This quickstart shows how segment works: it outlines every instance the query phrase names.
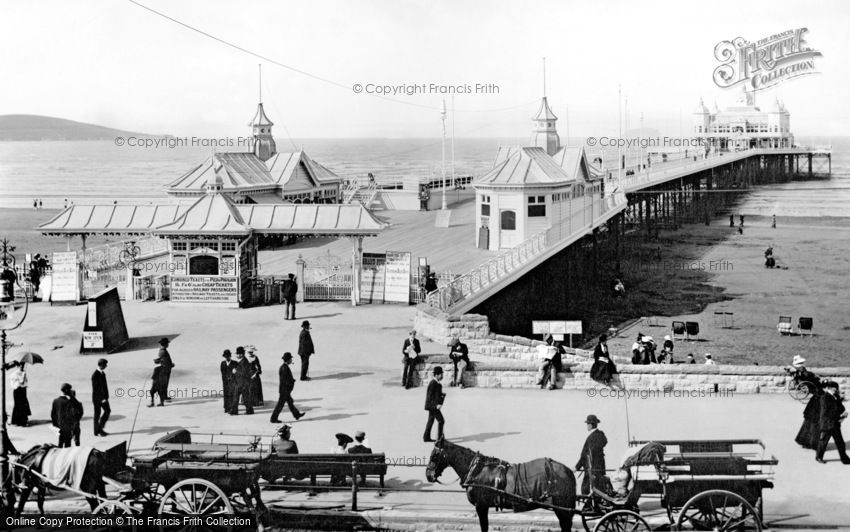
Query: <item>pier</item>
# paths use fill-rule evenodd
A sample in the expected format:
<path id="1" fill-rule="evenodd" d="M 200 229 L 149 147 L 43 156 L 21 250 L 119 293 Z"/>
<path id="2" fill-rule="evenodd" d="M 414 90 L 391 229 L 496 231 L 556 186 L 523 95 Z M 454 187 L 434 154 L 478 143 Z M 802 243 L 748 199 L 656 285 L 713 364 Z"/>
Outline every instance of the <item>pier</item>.
<path id="1" fill-rule="evenodd" d="M 615 260 L 615 271 L 619 271 L 624 236 L 636 231 L 651 235 L 662 229 L 677 229 L 686 223 L 704 222 L 706 226 L 718 211 L 728 207 L 737 195 L 753 186 L 787 181 L 796 176 L 814 177 L 816 163 L 831 172 L 831 151 L 827 149 L 801 148 L 757 148 L 732 152 L 720 152 L 709 156 L 621 169 L 606 177 L 603 192 L 584 209 L 466 272 L 428 295 L 426 305 L 450 321 L 470 312 L 489 317 L 491 329 L 499 333 L 530 336 L 531 320 L 553 312 L 576 313 L 575 298 L 587 289 L 587 282 L 607 282 L 599 277 L 599 258 L 602 248 Z"/>

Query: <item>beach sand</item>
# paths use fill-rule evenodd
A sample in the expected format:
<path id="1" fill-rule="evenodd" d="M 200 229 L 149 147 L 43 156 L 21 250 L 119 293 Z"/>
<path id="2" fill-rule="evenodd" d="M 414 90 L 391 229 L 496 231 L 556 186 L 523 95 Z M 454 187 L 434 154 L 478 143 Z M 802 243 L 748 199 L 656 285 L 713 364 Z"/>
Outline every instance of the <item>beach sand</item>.
<path id="1" fill-rule="evenodd" d="M 846 274 L 850 265 L 850 243 L 847 238 L 850 218 L 777 218 L 777 229 L 770 228 L 770 217 L 747 217 L 743 236 L 728 226 L 728 217 L 714 220 L 711 226 L 689 225 L 677 231 L 662 231 L 659 242 L 661 260 L 653 258 L 650 266 L 641 261 L 624 263 L 628 280 L 630 266 L 642 281 L 629 292 L 627 301 L 646 296 L 664 299 L 664 311 L 641 315 L 647 318 L 631 326 L 621 335 L 608 341 L 614 354 L 630 357 L 631 346 L 638 331 L 652 336 L 660 345 L 665 334 L 671 334 L 671 321 L 697 321 L 701 329 L 696 341 L 676 341 L 675 358 L 682 361 L 687 353 L 694 353 L 698 363 L 703 363 L 705 353 L 710 353 L 717 363 L 789 365 L 792 357 L 799 354 L 806 358 L 809 366 L 848 366 L 850 361 L 845 353 L 845 336 L 850 327 L 847 319 Z M 794 331 L 801 316 L 812 317 L 814 321 L 813 336 L 783 336 L 776 331 L 780 315 L 791 316 Z M 779 268 L 769 269 L 764 266 L 764 251 L 771 244 Z M 725 328 L 719 318 L 715 323 L 715 312 L 732 312 L 733 316 Z M 682 279 L 695 281 L 693 287 L 682 286 Z M 691 305 L 693 310 L 674 310 Z"/>

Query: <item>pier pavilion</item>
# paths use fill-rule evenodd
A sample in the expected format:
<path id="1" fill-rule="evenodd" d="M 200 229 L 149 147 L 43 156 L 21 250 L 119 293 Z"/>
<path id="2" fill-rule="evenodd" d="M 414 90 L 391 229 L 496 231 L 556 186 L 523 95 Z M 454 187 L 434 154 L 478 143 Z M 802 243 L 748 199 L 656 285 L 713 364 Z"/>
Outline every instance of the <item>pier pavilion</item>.
<path id="1" fill-rule="evenodd" d="M 177 201 L 194 201 L 205 194 L 205 187 L 213 175 L 222 182 L 221 193 L 236 203 L 252 204 L 267 203 L 341 203 L 341 177 L 312 159 L 302 150 L 286 153 L 278 153 L 272 134 L 272 124 L 260 102 L 251 123 L 253 152 L 235 152 L 213 153 L 204 161 L 165 187 L 166 194 Z"/>
<path id="2" fill-rule="evenodd" d="M 704 140 L 707 146 L 715 150 L 737 150 L 757 148 L 791 148 L 794 144 L 794 137 L 790 129 L 790 113 L 778 98 L 764 111 L 755 105 L 755 93 L 745 90 L 734 106 L 729 107 L 721 111 L 715 103 L 715 110 L 711 113 L 701 99 L 694 112 L 694 124 L 693 133 L 696 137 Z"/>
<path id="3" fill-rule="evenodd" d="M 602 196 L 603 180 L 592 173 L 583 147 L 562 147 L 556 128 L 557 119 L 544 96 L 539 109 L 533 120 L 535 124 L 529 145 L 524 147 L 501 147 L 497 154 L 493 170 L 473 182 L 476 193 L 476 213 L 479 230 L 476 236 L 476 247 L 493 250 L 511 248 L 552 226 L 556 226 L 566 220 L 582 220 L 586 214 L 592 217 L 594 199 Z"/>
<path id="4" fill-rule="evenodd" d="M 82 238 L 84 256 L 86 237 L 90 235 L 110 235 L 130 240 L 129 247 L 134 248 L 132 239 L 153 238 L 164 243 L 161 251 L 149 257 L 141 257 L 132 252 L 125 259 L 126 290 L 132 300 L 134 270 L 148 260 L 159 258 L 156 264 L 165 265 L 157 273 L 162 274 L 169 284 L 170 301 L 177 304 L 203 304 L 230 308 L 249 306 L 257 303 L 252 286 L 259 274 L 257 238 L 262 235 L 291 235 L 313 237 L 327 236 L 351 239 L 354 280 L 351 298 L 354 305 L 359 301 L 360 273 L 363 238 L 376 235 L 386 227 L 361 205 L 279 203 L 275 204 L 238 204 L 226 194 L 220 175 L 212 174 L 203 195 L 188 206 L 161 205 L 157 206 L 113 205 L 73 205 L 37 228 L 45 235 L 67 237 L 69 242 L 75 235 Z"/>

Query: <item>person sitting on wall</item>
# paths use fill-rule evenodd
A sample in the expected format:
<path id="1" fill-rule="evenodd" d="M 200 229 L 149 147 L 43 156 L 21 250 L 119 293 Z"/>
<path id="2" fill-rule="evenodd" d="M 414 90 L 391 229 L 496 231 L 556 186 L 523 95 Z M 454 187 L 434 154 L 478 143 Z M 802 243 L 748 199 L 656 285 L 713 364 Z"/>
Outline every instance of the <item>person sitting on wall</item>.
<path id="1" fill-rule="evenodd" d="M 272 451 L 274 452 L 279 456 L 291 454 L 299 454 L 297 443 L 291 439 L 291 425 L 283 425 L 277 432 L 277 436 L 272 445 Z"/>

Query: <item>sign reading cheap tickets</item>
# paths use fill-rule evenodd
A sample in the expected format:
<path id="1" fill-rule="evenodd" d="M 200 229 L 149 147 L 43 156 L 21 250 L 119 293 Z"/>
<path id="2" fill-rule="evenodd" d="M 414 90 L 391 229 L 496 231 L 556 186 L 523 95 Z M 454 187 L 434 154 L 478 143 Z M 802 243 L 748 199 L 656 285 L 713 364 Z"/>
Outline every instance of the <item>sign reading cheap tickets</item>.
<path id="1" fill-rule="evenodd" d="M 238 278 L 234 276 L 172 276 L 170 300 L 176 303 L 205 303 L 238 306 Z"/>

